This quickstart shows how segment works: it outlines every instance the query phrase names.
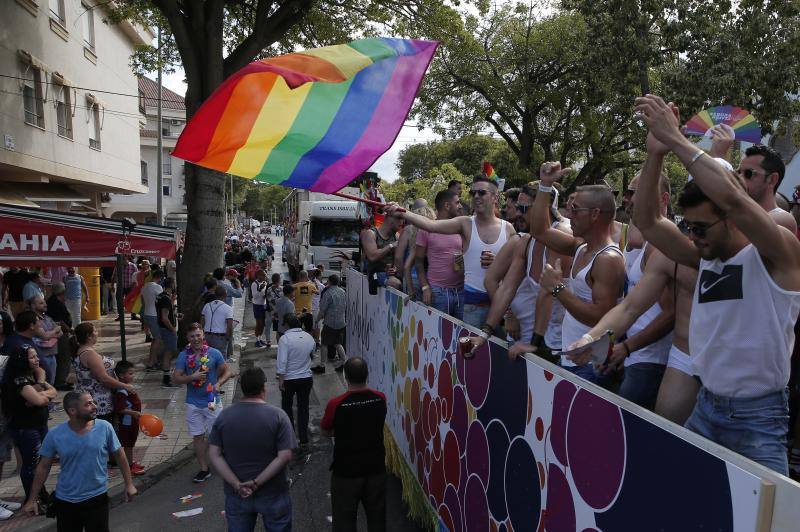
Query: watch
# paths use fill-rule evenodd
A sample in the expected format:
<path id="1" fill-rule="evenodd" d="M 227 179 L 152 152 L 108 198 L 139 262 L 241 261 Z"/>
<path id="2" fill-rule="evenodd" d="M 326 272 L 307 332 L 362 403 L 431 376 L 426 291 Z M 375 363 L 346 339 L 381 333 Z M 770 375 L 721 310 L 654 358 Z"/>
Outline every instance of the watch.
<path id="1" fill-rule="evenodd" d="M 562 282 L 560 282 L 551 290 L 551 294 L 554 298 L 557 297 L 559 293 L 566 289 L 566 285 Z"/>

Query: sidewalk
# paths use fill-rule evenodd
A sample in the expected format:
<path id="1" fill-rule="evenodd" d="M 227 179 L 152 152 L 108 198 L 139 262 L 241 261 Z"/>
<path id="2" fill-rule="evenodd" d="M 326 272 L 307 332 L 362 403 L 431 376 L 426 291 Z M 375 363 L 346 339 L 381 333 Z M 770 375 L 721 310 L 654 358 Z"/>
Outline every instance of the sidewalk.
<path id="1" fill-rule="evenodd" d="M 162 373 L 158 372 L 147 373 L 144 369 L 150 344 L 144 342 L 144 335 L 140 329 L 140 322 L 126 319 L 127 359 L 136 365 L 136 377 L 134 382 L 142 401 L 142 411 L 158 416 L 164 423 L 164 438 L 150 438 L 140 433 L 134 452 L 134 460 L 140 463 L 148 470 L 168 460 L 186 448 L 193 440 L 187 431 L 185 419 L 185 386 L 168 389 L 161 389 Z M 119 336 L 119 323 L 114 320 L 116 316 L 112 314 L 103 317 L 97 322 L 100 327 L 97 351 L 111 357 L 116 361 L 121 360 Z M 5 465 L 0 483 L 0 499 L 23 503 L 24 495 L 15 459 Z M 230 366 L 235 376 L 239 374 L 238 359 L 243 343 L 240 324 L 244 321 L 244 298 L 236 298 L 234 302 L 234 317 L 238 322 L 235 333 L 235 357 Z M 42 526 L 43 517 L 22 517 L 17 515 L 6 521 L 0 522 L 0 532 L 27 529 Z M 56 400 L 57 410 L 52 413 L 49 428 L 53 427 L 67 420 L 67 416 L 61 407 L 61 401 L 66 392 L 59 392 Z M 223 387 L 222 402 L 227 407 L 233 400 L 237 379 L 232 378 Z M 54 463 L 46 485 L 49 492 L 54 489 L 61 467 Z M 109 489 L 123 483 L 118 468 L 110 468 L 109 473 Z M 137 482 L 147 478 L 146 474 L 135 478 Z M 178 342 L 181 349 L 185 343 Z"/>

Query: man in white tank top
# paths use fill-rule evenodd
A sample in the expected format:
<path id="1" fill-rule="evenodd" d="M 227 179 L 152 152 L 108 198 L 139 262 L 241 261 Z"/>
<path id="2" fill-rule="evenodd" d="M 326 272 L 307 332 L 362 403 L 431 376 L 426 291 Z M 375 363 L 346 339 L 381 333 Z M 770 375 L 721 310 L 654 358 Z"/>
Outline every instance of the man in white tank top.
<path id="1" fill-rule="evenodd" d="M 476 176 L 470 188 L 474 216 L 460 216 L 446 220 L 432 220 L 407 211 L 398 212 L 399 205 L 391 203 L 386 206 L 387 215 L 399 214 L 408 222 L 430 233 L 451 234 L 459 234 L 462 239 L 464 262 L 464 322 L 479 328 L 484 322 L 489 310 L 490 301 L 484 287 L 485 272 L 509 237 L 515 233 L 513 226 L 507 222 L 496 217 L 495 212 L 499 194 L 497 183 L 483 176 Z"/>
<path id="2" fill-rule="evenodd" d="M 554 182 L 571 170 L 561 168 L 560 163 L 546 162 L 541 166 L 539 192 L 532 208 L 530 225 L 532 235 L 549 249 L 566 256 L 574 257 L 571 269 L 562 273 L 563 266 L 558 260 L 555 267 L 546 266 L 540 281 L 541 290 L 549 292 L 565 309 L 562 325 L 562 345 L 570 345 L 590 330 L 618 301 L 622 294 L 625 275 L 625 267 L 621 252 L 611 237 L 616 207 L 613 194 L 609 188 L 603 185 L 580 186 L 570 208 L 572 235 L 551 227 L 549 215 L 550 205 L 550 194 Z M 570 371 L 586 379 L 604 386 L 610 385 L 610 379 L 598 372 L 589 363 L 579 367 L 570 361 L 562 359 L 561 364 Z"/>
<path id="3" fill-rule="evenodd" d="M 656 96 L 649 95 L 636 100 L 636 109 L 650 130 L 647 141 L 648 155 L 643 172 L 661 172 L 665 155 L 672 151 L 695 177 L 683 190 L 679 202 L 692 243 L 687 242 L 674 225 L 663 220 L 641 229 L 648 240 L 676 262 L 699 270 L 693 301 L 689 340 L 693 364 L 702 383 L 693 412 L 686 423 L 686 427 L 763 465 L 784 474 L 788 473 L 785 439 L 788 429 L 788 396 L 789 358 L 795 340 L 794 325 L 800 312 L 800 242 L 789 230 L 776 224 L 760 205 L 750 197 L 738 180 L 681 134 L 677 108 Z"/>

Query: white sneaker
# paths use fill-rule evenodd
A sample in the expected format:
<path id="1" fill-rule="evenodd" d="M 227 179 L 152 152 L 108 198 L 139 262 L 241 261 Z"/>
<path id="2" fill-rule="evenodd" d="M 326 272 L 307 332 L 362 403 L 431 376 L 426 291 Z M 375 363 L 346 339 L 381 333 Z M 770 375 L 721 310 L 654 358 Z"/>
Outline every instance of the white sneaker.
<path id="1" fill-rule="evenodd" d="M 0 521 L 8 520 L 10 518 L 14 515 L 11 511 L 7 510 L 6 508 L 0 507 Z"/>
<path id="2" fill-rule="evenodd" d="M 0 499 L 0 508 L 4 508 L 13 512 L 14 512 L 20 509 L 22 505 L 20 503 L 9 501 L 7 501 Z"/>

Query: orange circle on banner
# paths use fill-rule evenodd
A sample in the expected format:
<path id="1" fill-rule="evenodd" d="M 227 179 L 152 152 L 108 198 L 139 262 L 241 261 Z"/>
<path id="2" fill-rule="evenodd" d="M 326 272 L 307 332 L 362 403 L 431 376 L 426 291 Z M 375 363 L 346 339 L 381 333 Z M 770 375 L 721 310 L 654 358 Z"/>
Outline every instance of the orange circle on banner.
<path id="1" fill-rule="evenodd" d="M 163 422 L 158 417 L 151 414 L 141 414 L 139 423 L 140 429 L 146 436 L 155 437 L 161 434 L 163 430 Z"/>

